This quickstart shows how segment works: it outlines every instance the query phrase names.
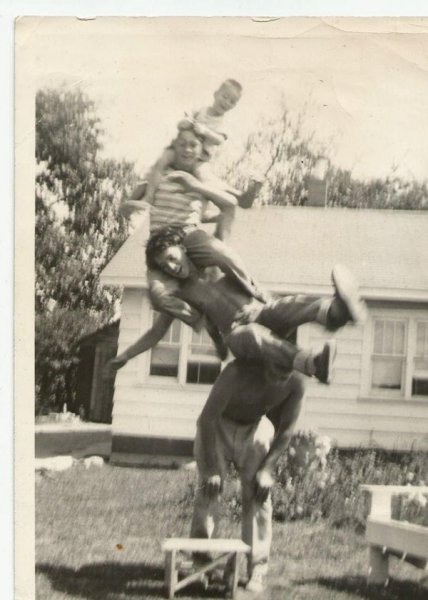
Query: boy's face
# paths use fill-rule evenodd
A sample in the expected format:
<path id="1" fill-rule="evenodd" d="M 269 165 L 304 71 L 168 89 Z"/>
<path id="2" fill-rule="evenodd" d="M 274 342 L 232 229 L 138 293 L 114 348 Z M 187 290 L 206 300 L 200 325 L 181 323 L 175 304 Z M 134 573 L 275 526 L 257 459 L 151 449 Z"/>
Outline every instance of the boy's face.
<path id="1" fill-rule="evenodd" d="M 215 113 L 219 116 L 230 110 L 235 107 L 239 100 L 241 96 L 241 92 L 237 88 L 232 85 L 224 83 L 220 87 L 214 94 L 214 101 L 213 108 Z"/>
<path id="2" fill-rule="evenodd" d="M 191 130 L 184 130 L 179 132 L 177 137 L 173 144 L 175 153 L 174 166 L 178 169 L 189 171 L 194 167 L 198 159 L 200 158 L 202 150 L 202 145 L 200 141 Z"/>
<path id="3" fill-rule="evenodd" d="M 179 245 L 171 246 L 160 252 L 156 255 L 155 260 L 162 271 L 173 277 L 181 279 L 185 279 L 190 276 L 191 266 L 190 261 L 183 247 Z"/>

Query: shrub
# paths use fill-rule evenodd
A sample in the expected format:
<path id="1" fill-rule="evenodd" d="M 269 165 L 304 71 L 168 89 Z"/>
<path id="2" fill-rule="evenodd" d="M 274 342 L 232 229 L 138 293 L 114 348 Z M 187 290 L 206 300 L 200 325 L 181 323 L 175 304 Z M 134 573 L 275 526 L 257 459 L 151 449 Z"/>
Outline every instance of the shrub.
<path id="1" fill-rule="evenodd" d="M 369 506 L 369 497 L 358 488 L 362 484 L 424 485 L 428 480 L 428 455 L 423 452 L 405 453 L 389 452 L 382 450 L 332 450 L 329 438 L 317 436 L 310 432 L 294 434 L 291 443 L 278 462 L 276 469 L 276 481 L 273 491 L 273 517 L 279 521 L 305 519 L 313 520 L 326 519 L 333 527 L 350 526 L 360 531 L 364 528 Z M 393 499 L 393 516 L 398 519 L 428 525 L 428 508 L 427 499 L 419 493 L 412 498 L 398 497 Z M 241 519 L 241 502 L 235 469 L 231 469 L 228 475 L 223 498 L 224 505 L 234 518 Z M 191 485 L 183 502 L 188 503 L 192 501 L 194 489 Z"/>
<path id="2" fill-rule="evenodd" d="M 297 435 L 277 465 L 277 482 L 273 490 L 274 510 L 274 517 L 279 520 L 304 518 L 317 519 L 322 517 L 327 518 L 332 525 L 337 526 L 348 524 L 359 530 L 364 527 L 368 509 L 369 497 L 358 488 L 362 484 L 404 485 L 408 483 L 420 485 L 427 481 L 428 473 L 427 453 L 395 453 L 378 450 L 358 450 L 350 451 L 330 450 L 328 439 L 316 437 L 310 433 Z M 424 520 L 422 506 L 418 509 L 413 505 L 413 518 Z M 401 502 L 399 518 L 408 518 L 406 506 L 406 502 Z"/>
<path id="3" fill-rule="evenodd" d="M 76 342 L 84 335 L 96 329 L 99 324 L 96 317 L 83 310 L 69 310 L 61 308 L 54 308 L 52 312 L 36 315 L 35 324 L 35 396 L 36 404 L 35 409 L 36 415 L 45 414 L 51 411 L 59 411 L 65 402 L 69 406 L 73 406 L 76 387 L 75 382 L 75 373 L 78 360 L 77 355 Z"/>

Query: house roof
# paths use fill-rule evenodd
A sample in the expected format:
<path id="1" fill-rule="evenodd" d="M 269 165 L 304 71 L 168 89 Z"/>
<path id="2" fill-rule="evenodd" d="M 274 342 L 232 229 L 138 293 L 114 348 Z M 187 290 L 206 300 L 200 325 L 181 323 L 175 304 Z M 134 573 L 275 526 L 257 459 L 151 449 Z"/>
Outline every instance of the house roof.
<path id="1" fill-rule="evenodd" d="M 357 276 L 364 296 L 370 298 L 418 301 L 428 302 L 428 211 L 363 210 L 338 208 L 286 207 L 269 206 L 238 211 L 230 243 L 241 255 L 253 276 L 265 286 L 273 291 L 297 293 L 301 292 L 321 294 L 330 292 L 330 274 L 332 266 L 339 262 L 347 265 Z M 148 227 L 146 221 L 123 245 L 101 274 L 101 283 L 140 287 L 146 287 L 144 255 L 144 245 L 148 235 Z"/>

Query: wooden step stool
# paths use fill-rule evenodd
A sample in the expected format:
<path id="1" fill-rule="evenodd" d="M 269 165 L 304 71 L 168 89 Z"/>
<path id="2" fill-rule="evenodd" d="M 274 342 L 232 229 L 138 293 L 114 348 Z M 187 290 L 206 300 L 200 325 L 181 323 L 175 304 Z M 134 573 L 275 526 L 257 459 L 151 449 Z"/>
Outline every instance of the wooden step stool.
<path id="1" fill-rule="evenodd" d="M 238 571 L 239 559 L 242 554 L 249 554 L 251 550 L 249 546 L 242 541 L 237 539 L 217 539 L 183 538 L 168 538 L 163 543 L 162 548 L 165 553 L 165 585 L 169 600 L 174 598 L 175 592 L 195 581 L 200 580 L 202 575 L 214 569 L 216 566 L 230 558 L 232 562 L 233 570 L 232 586 L 230 592 L 230 597 L 235 599 L 238 581 Z M 178 571 L 176 561 L 176 555 L 177 551 L 209 553 L 223 553 L 217 558 L 216 558 L 188 576 L 178 581 Z"/>

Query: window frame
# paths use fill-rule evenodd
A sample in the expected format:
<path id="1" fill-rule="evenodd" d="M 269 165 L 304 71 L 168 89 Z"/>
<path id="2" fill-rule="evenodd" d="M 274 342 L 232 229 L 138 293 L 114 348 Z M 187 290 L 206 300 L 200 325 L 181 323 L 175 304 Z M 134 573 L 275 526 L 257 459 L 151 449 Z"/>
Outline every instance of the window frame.
<path id="1" fill-rule="evenodd" d="M 362 349 L 362 363 L 361 394 L 363 398 L 378 400 L 385 400 L 428 403 L 428 397 L 424 395 L 412 395 L 412 381 L 415 370 L 414 365 L 416 354 L 416 340 L 417 322 L 423 322 L 428 323 L 428 311 L 420 308 L 415 309 L 383 308 L 371 308 L 365 330 Z M 405 346 L 404 351 L 402 389 L 398 390 L 379 389 L 372 388 L 373 365 L 375 330 L 375 324 L 377 320 L 384 320 L 403 321 L 405 325 Z"/>
<path id="2" fill-rule="evenodd" d="M 151 366 L 152 350 L 149 350 L 146 354 L 146 367 L 142 370 L 143 375 L 141 383 L 165 387 L 177 387 L 181 388 L 186 387 L 203 391 L 208 390 L 212 387 L 213 383 L 191 383 L 186 381 L 187 375 L 187 370 L 190 357 L 194 357 L 198 355 L 192 355 L 191 350 L 192 336 L 193 328 L 178 320 L 180 327 L 178 369 L 177 377 L 170 377 L 159 375 L 151 375 L 150 370 Z M 150 327 L 156 315 L 155 311 L 150 310 Z M 207 355 L 207 362 L 217 362 L 216 357 Z"/>

